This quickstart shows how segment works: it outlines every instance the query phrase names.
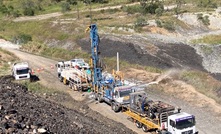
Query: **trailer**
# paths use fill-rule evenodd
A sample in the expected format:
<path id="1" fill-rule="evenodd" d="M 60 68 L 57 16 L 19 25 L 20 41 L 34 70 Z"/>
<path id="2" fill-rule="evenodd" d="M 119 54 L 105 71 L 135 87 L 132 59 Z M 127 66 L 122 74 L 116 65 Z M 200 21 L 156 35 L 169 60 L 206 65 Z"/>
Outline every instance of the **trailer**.
<path id="1" fill-rule="evenodd" d="M 140 92 L 135 92 L 130 94 L 130 104 L 122 108 L 122 112 L 131 118 L 132 118 L 137 127 L 142 129 L 145 132 L 152 131 L 156 131 L 157 133 L 164 134 L 198 134 L 198 132 L 196 132 L 195 123 L 195 116 L 184 112 L 180 112 L 180 109 L 177 110 L 179 111 L 175 111 L 175 107 L 171 105 L 161 101 L 156 101 L 150 100 L 147 98 L 147 94 L 143 91 L 138 91 Z"/>

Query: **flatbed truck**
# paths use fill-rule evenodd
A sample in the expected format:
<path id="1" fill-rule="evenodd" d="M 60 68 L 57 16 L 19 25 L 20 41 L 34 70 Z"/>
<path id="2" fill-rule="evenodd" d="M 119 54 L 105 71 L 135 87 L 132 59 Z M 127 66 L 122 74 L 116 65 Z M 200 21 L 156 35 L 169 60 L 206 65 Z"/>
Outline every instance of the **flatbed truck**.
<path id="1" fill-rule="evenodd" d="M 184 112 L 180 112 L 180 108 L 176 113 L 175 108 L 175 107 L 169 104 L 165 103 L 161 101 L 156 101 L 148 100 L 147 97 L 146 93 L 143 91 L 138 91 L 140 92 L 135 92 L 130 94 L 130 104 L 124 107 L 122 107 L 122 112 L 131 118 L 132 118 L 137 127 L 142 129 L 145 132 L 151 131 L 155 131 L 160 134 L 198 134 L 195 127 L 195 116 Z"/>

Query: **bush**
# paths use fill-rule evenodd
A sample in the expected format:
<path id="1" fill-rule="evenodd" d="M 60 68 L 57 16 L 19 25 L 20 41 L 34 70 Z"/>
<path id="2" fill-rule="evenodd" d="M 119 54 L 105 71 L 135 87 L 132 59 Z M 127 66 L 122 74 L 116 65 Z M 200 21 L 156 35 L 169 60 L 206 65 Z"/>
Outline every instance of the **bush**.
<path id="1" fill-rule="evenodd" d="M 164 9 L 163 4 L 160 2 L 155 2 L 153 3 L 148 4 L 150 3 L 141 3 L 142 8 L 143 12 L 143 14 L 149 13 L 153 14 L 157 13 L 154 11 L 157 11 L 155 10 L 159 8 Z"/>
<path id="2" fill-rule="evenodd" d="M 208 15 L 204 16 L 202 15 L 204 14 L 197 14 L 197 19 L 203 23 L 203 24 L 207 26 L 211 24 L 210 23 L 209 16 Z"/>
<path id="3" fill-rule="evenodd" d="M 30 8 L 24 8 L 23 14 L 27 16 L 34 16 L 35 12 L 34 9 Z"/>
<path id="4" fill-rule="evenodd" d="M 61 8 L 62 12 L 66 12 L 71 10 L 70 5 L 68 2 L 63 2 L 61 5 L 62 10 Z"/>
<path id="5" fill-rule="evenodd" d="M 143 26 L 148 25 L 147 20 L 146 22 L 145 18 L 142 17 L 138 17 L 137 20 L 136 20 L 134 25 L 135 31 L 140 32 L 141 32 Z"/>
<path id="6" fill-rule="evenodd" d="M 170 31 L 174 31 L 175 29 L 174 22 L 170 21 L 166 21 L 165 23 L 164 21 L 163 27 L 168 30 Z"/>
<path id="7" fill-rule="evenodd" d="M 128 14 L 132 14 L 141 12 L 142 11 L 140 6 L 124 6 L 122 7 L 123 11 L 127 12 Z"/>
<path id="8" fill-rule="evenodd" d="M 158 27 L 162 28 L 162 27 L 170 31 L 174 31 L 175 29 L 175 25 L 173 21 L 169 20 L 165 21 L 157 20 L 155 21 Z"/>
<path id="9" fill-rule="evenodd" d="M 17 44 L 25 44 L 29 42 L 30 41 L 32 41 L 32 36 L 28 34 L 22 34 L 24 33 L 20 34 L 16 36 L 13 37 L 12 42 L 16 43 Z"/>
<path id="10" fill-rule="evenodd" d="M 155 11 L 155 12 L 157 16 L 161 16 L 163 12 L 163 9 L 161 8 L 157 8 Z"/>
<path id="11" fill-rule="evenodd" d="M 77 0 L 67 0 L 65 1 L 71 5 L 77 5 Z"/>
<path id="12" fill-rule="evenodd" d="M 138 17 L 136 21 L 135 22 L 135 27 L 141 27 L 147 25 L 147 24 L 146 20 L 142 17 Z"/>
<path id="13" fill-rule="evenodd" d="M 155 21 L 157 25 L 157 27 L 163 28 L 162 27 L 162 22 L 159 20 L 155 20 Z"/>
<path id="14" fill-rule="evenodd" d="M 210 1 L 212 0 L 199 0 L 198 3 L 199 8 L 200 7 L 205 7 L 203 8 L 207 7 L 212 8 L 217 8 L 217 3 L 215 2 Z"/>

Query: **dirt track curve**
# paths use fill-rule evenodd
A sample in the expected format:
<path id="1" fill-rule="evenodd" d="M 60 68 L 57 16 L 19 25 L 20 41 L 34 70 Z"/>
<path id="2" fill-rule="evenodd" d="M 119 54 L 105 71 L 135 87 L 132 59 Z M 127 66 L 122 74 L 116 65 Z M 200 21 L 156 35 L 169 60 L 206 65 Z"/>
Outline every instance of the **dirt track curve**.
<path id="1" fill-rule="evenodd" d="M 98 104 L 92 100 L 88 100 L 89 94 L 88 92 L 84 92 L 83 95 L 81 93 L 72 91 L 66 86 L 59 82 L 57 78 L 57 74 L 55 69 L 50 69 L 52 68 L 50 67 L 55 65 L 57 61 L 55 61 L 50 59 L 35 55 L 30 54 L 13 49 L 7 49 L 17 55 L 21 60 L 26 61 L 30 64 L 31 68 L 35 70 L 35 75 L 39 76 L 40 81 L 39 82 L 45 86 L 49 87 L 50 88 L 56 88 L 71 95 L 71 97 L 80 102 L 78 102 L 78 106 L 84 105 L 88 105 L 90 109 L 87 109 L 87 112 L 90 112 L 92 117 L 95 117 L 102 122 L 109 122 L 108 124 L 112 126 L 112 125 L 116 126 L 112 123 L 107 120 L 108 118 L 117 122 L 122 123 L 121 125 L 116 125 L 123 128 L 121 129 L 129 128 L 128 133 L 130 129 L 134 131 L 134 133 L 136 133 L 143 134 L 144 132 L 140 129 L 136 128 L 136 127 L 133 122 L 129 121 L 127 118 L 127 116 L 122 113 L 115 114 L 108 105 L 104 103 Z M 38 67 L 39 69 L 44 68 L 44 70 L 40 72 L 37 71 Z M 103 115 L 101 118 L 100 114 Z M 126 126 L 125 128 L 122 126 Z M 75 103 L 77 103 L 76 102 L 72 102 Z M 75 108 L 78 109 L 78 107 Z M 92 111 L 97 111 L 95 112 Z"/>

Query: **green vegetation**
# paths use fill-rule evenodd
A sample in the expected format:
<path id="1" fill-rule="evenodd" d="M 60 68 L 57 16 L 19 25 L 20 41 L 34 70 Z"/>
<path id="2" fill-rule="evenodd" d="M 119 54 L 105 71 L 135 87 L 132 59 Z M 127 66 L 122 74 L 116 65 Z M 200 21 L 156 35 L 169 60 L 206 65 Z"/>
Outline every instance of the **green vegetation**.
<path id="1" fill-rule="evenodd" d="M 8 51 L 4 50 L 5 49 L 0 48 L 0 75 L 5 75 L 10 73 L 10 65 L 8 64 L 9 62 L 13 63 L 14 61 L 18 60 L 16 56 Z"/>
<path id="2" fill-rule="evenodd" d="M 199 43 L 203 44 L 202 43 L 204 44 L 217 45 L 221 44 L 221 35 L 208 35 L 210 36 L 206 36 L 200 39 L 194 40 L 192 40 L 192 43 L 195 44 L 201 44 Z"/>
<path id="3" fill-rule="evenodd" d="M 74 57 L 81 57 L 87 59 L 89 59 L 90 55 L 84 52 L 78 51 L 80 50 L 71 51 L 64 49 L 56 47 L 49 47 L 46 45 L 39 43 L 32 42 L 22 45 L 21 49 L 25 51 L 26 51 L 37 54 L 42 55 L 48 57 L 56 58 L 57 59 L 68 60 L 72 59 Z"/>
<path id="4" fill-rule="evenodd" d="M 209 74 L 202 72 L 194 70 L 190 71 L 184 71 L 180 77 L 181 80 L 183 80 L 189 84 L 194 86 L 197 91 L 209 97 L 214 99 L 217 102 L 221 104 L 221 100 L 219 96 L 218 94 L 217 96 L 217 92 L 220 90 L 221 86 L 220 82 L 211 77 Z"/>
<path id="5" fill-rule="evenodd" d="M 22 84 L 27 87 L 29 91 L 36 93 L 45 93 L 50 94 L 55 92 L 57 90 L 53 89 L 50 88 L 46 87 L 45 87 L 39 83 L 37 82 L 22 81 L 21 84 Z"/>
<path id="6" fill-rule="evenodd" d="M 134 25 L 135 31 L 140 32 L 141 32 L 143 26 L 148 25 L 147 20 L 146 22 L 145 18 L 141 17 L 138 17 Z"/>
<path id="7" fill-rule="evenodd" d="M 167 20 L 169 19 L 163 20 L 163 21 L 158 19 L 157 21 L 156 19 L 156 22 L 157 26 L 162 28 L 162 27 L 170 31 L 174 31 L 175 29 L 175 22 L 172 20 Z"/>
<path id="8" fill-rule="evenodd" d="M 203 23 L 203 24 L 207 26 L 211 24 L 210 23 L 209 16 L 208 15 L 204 16 L 202 15 L 204 14 L 197 14 L 197 19 Z"/>

